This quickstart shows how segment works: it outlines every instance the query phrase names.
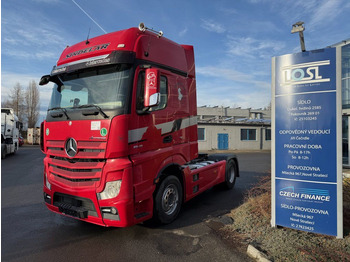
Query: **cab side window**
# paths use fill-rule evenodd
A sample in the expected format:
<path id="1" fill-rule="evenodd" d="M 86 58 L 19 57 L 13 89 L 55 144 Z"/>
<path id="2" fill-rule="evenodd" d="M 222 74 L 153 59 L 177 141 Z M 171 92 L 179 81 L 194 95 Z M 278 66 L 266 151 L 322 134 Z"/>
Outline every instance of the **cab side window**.
<path id="1" fill-rule="evenodd" d="M 168 88 L 167 79 L 165 76 L 161 76 L 160 81 L 160 100 L 159 105 L 152 107 L 147 111 L 152 112 L 163 109 L 167 106 L 168 96 Z M 144 97 L 145 77 L 145 72 L 143 71 L 139 73 L 137 87 L 137 97 L 136 110 L 141 112 L 144 108 Z"/>
<path id="2" fill-rule="evenodd" d="M 143 71 L 139 73 L 137 85 L 137 95 L 136 100 L 137 98 L 136 109 L 138 111 L 142 111 L 144 107 L 144 94 L 145 76 L 145 72 Z"/>

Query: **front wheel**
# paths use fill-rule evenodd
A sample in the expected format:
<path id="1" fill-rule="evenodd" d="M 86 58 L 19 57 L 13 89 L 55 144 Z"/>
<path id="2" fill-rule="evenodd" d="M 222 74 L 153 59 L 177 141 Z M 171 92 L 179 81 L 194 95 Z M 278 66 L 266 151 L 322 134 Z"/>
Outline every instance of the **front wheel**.
<path id="1" fill-rule="evenodd" d="M 154 209 L 153 219 L 157 222 L 163 224 L 168 224 L 174 221 L 178 215 L 180 211 L 182 204 L 183 192 L 181 184 L 178 178 L 174 176 L 167 176 L 161 183 L 159 187 L 155 196 Z"/>
<path id="2" fill-rule="evenodd" d="M 7 152 L 6 151 L 6 147 L 2 147 L 1 154 L 1 159 L 5 159 L 6 157 Z"/>
<path id="3" fill-rule="evenodd" d="M 17 154 L 16 153 L 18 149 L 17 143 L 15 143 L 14 148 L 13 154 Z"/>

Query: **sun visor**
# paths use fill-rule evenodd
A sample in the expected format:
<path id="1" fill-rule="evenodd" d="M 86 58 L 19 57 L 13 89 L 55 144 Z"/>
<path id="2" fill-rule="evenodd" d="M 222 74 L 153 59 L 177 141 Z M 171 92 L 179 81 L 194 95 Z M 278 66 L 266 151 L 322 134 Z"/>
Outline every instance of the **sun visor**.
<path id="1" fill-rule="evenodd" d="M 78 70 L 99 66 L 109 65 L 114 64 L 130 64 L 134 63 L 135 59 L 135 53 L 130 51 L 114 51 L 111 53 L 106 55 L 102 55 L 79 60 L 58 66 L 54 66 L 51 72 L 51 76 L 59 74 L 72 72 Z"/>

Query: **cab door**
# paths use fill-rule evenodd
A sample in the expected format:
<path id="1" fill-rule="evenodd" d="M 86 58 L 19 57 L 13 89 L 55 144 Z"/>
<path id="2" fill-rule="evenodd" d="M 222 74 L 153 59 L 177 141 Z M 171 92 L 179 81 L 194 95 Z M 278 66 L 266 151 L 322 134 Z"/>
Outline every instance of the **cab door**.
<path id="1" fill-rule="evenodd" d="M 145 69 L 140 68 L 137 71 L 134 96 L 133 110 L 130 126 L 131 131 L 135 136 L 130 142 L 135 143 L 130 150 L 137 149 L 137 152 L 142 152 L 184 144 L 189 141 L 188 127 L 189 125 L 189 113 L 188 94 L 186 86 L 186 77 L 179 75 L 163 69 L 158 68 L 160 81 L 159 84 L 159 91 L 160 95 L 158 104 L 148 108 L 144 106 L 145 82 Z"/>
<path id="2" fill-rule="evenodd" d="M 160 91 L 159 101 L 157 105 L 150 107 L 145 107 L 144 104 L 145 80 L 145 69 L 139 68 L 136 73 L 135 81 L 136 81 L 134 90 L 132 108 L 129 132 L 129 148 L 132 153 L 137 153 L 154 150 L 172 145 L 172 141 L 171 138 L 163 136 L 169 128 L 167 123 L 171 121 L 171 117 L 174 113 L 168 105 L 169 95 L 169 82 L 167 73 L 160 70 L 159 92 Z"/>

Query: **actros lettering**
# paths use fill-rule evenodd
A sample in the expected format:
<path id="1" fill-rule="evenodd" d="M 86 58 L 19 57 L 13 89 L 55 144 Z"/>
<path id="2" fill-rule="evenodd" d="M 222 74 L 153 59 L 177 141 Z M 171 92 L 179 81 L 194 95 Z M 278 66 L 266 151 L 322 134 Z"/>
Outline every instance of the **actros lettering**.
<path id="1" fill-rule="evenodd" d="M 329 82 L 331 78 L 323 78 L 320 74 L 319 69 L 321 66 L 325 66 L 330 65 L 330 60 L 326 60 L 322 61 L 318 61 L 314 62 L 297 64 L 289 66 L 282 67 L 281 69 L 282 77 L 282 81 L 281 86 L 288 86 L 300 84 L 305 84 L 325 82 Z"/>

